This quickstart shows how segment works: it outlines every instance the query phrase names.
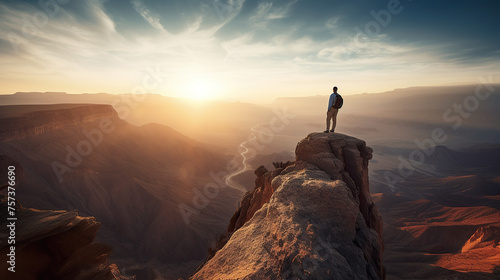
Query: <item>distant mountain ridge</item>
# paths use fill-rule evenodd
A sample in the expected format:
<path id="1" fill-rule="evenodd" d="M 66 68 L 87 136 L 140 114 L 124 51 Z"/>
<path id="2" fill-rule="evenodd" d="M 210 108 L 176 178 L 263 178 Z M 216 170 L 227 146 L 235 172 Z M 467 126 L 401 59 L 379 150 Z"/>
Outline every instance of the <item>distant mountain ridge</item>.
<path id="1" fill-rule="evenodd" d="M 34 136 L 70 126 L 83 125 L 97 121 L 105 121 L 109 127 L 123 122 L 111 105 L 79 104 L 62 104 L 60 105 L 26 105 L 0 106 L 0 141 L 5 141 L 18 140 Z"/>
<path id="2" fill-rule="evenodd" d="M 112 105 L 120 118 L 134 125 L 144 125 L 150 123 L 159 123 L 170 127 L 200 142 L 215 146 L 221 150 L 233 152 L 250 132 L 250 128 L 258 123 L 268 122 L 273 116 L 273 111 L 267 107 L 241 102 L 231 102 L 211 100 L 202 101 L 179 97 L 170 97 L 157 94 L 109 94 L 105 93 L 87 94 L 70 94 L 58 92 L 54 93 L 28 92 L 30 93 L 19 93 L 8 95 L 0 95 L 0 105 L 81 104 L 103 104 Z"/>

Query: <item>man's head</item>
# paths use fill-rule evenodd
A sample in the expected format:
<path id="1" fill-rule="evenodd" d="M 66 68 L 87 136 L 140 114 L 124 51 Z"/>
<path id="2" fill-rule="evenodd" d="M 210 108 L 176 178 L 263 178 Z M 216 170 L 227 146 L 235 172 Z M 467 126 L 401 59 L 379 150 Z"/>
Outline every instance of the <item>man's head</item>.
<path id="1" fill-rule="evenodd" d="M 336 93 L 338 89 L 335 85 L 333 88 L 333 92 Z"/>

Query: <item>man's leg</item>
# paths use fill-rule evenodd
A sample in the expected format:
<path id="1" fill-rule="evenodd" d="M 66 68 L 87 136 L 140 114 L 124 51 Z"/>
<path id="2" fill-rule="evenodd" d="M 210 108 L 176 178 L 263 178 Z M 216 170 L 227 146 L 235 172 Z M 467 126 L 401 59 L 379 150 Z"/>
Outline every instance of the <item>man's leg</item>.
<path id="1" fill-rule="evenodd" d="M 336 124 L 337 120 L 336 122 L 338 111 L 338 109 L 332 109 L 333 113 L 332 111 L 332 127 L 331 132 L 334 132 L 336 127 Z"/>
<path id="2" fill-rule="evenodd" d="M 329 132 L 330 125 L 330 121 L 333 116 L 332 111 L 332 109 L 331 109 L 327 111 L 326 126 L 326 131 L 324 132 Z"/>

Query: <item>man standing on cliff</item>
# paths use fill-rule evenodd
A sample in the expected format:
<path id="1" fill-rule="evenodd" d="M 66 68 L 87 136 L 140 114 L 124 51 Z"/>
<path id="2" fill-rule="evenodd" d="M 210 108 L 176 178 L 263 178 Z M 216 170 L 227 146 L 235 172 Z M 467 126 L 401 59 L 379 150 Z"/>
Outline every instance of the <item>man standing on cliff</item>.
<path id="1" fill-rule="evenodd" d="M 326 130 L 323 132 L 327 133 L 330 132 L 334 132 L 336 126 L 336 122 L 338 111 L 342 106 L 343 104 L 343 100 L 341 96 L 337 92 L 338 88 L 336 86 L 334 87 L 333 88 L 333 92 L 330 96 L 328 104 L 328 106 L 326 124 Z M 332 127 L 330 131 L 330 122 L 332 119 Z"/>

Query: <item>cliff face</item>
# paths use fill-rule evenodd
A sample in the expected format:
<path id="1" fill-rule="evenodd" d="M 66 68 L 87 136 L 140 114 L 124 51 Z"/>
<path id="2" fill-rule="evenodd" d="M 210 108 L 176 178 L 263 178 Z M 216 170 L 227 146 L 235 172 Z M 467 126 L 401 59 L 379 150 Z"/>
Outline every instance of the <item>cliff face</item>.
<path id="1" fill-rule="evenodd" d="M 7 279 L 92 279 L 97 280 L 120 279 L 136 279 L 123 277 L 115 265 L 108 265 L 108 258 L 112 248 L 106 245 L 93 242 L 100 225 L 94 217 L 79 217 L 76 211 L 44 211 L 21 207 L 17 201 L 15 228 L 15 273 L 6 269 L 11 266 L 7 254 L 12 254 L 7 235 L 2 236 L 0 240 L 0 279 Z M 12 222 L 6 220 L 8 216 L 7 199 L 3 195 L 0 201 L 0 225 L 3 230 Z"/>
<path id="2" fill-rule="evenodd" d="M 216 197 L 208 199 L 206 184 L 221 181 L 221 171 L 227 168 L 227 159 L 209 150 L 202 144 L 166 126 L 155 124 L 140 126 L 132 125 L 118 118 L 120 114 L 107 105 L 58 104 L 51 105 L 0 106 L 0 118 L 7 126 L 0 126 L 0 131 L 9 131 L 3 139 L 10 137 L 24 138 L 20 140 L 0 141 L 0 171 L 0 183 L 6 182 L 7 166 L 16 165 L 18 187 L 15 194 L 27 207 L 41 209 L 68 210 L 78 209 L 81 215 L 94 217 L 102 224 L 96 239 L 113 247 L 113 259 L 130 258 L 137 262 L 160 261 L 164 263 L 187 262 L 204 258 L 210 237 L 223 230 L 236 207 L 235 202 L 241 198 L 241 191 L 228 187 L 219 189 Z"/>
<path id="3" fill-rule="evenodd" d="M 211 253 L 211 257 L 191 279 L 385 279 L 385 269 L 382 263 L 383 242 L 382 237 L 382 220 L 369 195 L 368 164 L 372 151 L 362 140 L 340 134 L 312 133 L 297 144 L 296 151 L 296 161 L 270 172 L 261 167 L 256 170 L 257 177 L 255 189 L 245 195 L 227 230 Z"/>
<path id="4" fill-rule="evenodd" d="M 378 233 L 381 245 L 383 243 L 382 238 L 382 219 L 377 208 L 373 202 L 370 195 L 368 173 L 368 162 L 372 157 L 372 149 L 366 146 L 365 142 L 356 138 L 340 134 L 331 134 L 313 133 L 297 144 L 296 151 L 296 160 L 311 163 L 329 175 L 331 179 L 344 181 L 359 205 L 359 210 L 363 216 L 368 227 L 373 229 Z"/>
<path id="5" fill-rule="evenodd" d="M 79 125 L 107 119 L 117 122 L 121 122 L 117 113 L 111 105 L 81 104 L 59 104 L 57 105 L 30 105 L 4 106 L 0 115 L 0 142 L 14 140 L 18 140 L 39 135 L 51 131 L 70 126 Z"/>

